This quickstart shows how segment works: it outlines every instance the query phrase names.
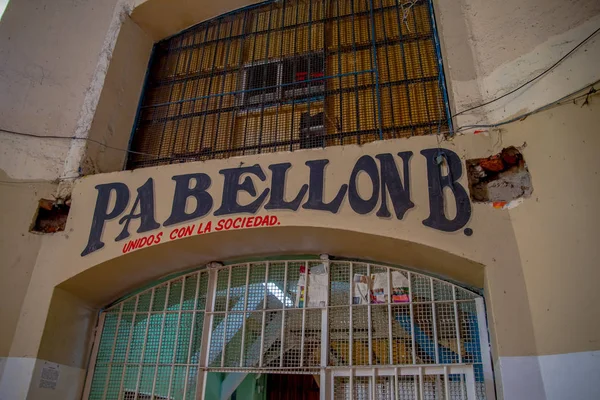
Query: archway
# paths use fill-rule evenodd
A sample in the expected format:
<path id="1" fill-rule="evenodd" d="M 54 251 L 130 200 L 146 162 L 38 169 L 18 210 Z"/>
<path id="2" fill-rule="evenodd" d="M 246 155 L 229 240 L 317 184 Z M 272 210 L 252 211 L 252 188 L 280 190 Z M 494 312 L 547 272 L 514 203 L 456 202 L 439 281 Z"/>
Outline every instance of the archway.
<path id="1" fill-rule="evenodd" d="M 411 399 L 415 398 L 484 399 L 493 389 L 484 306 L 480 295 L 448 282 L 412 271 L 391 266 L 357 261 L 320 259 L 316 257 L 296 259 L 287 257 L 227 265 L 213 264 L 171 279 L 130 295 L 110 306 L 102 313 L 84 396 L 90 399 L 159 399 L 230 398 L 239 384 L 254 374 L 304 374 L 318 376 L 321 398 Z M 248 392 L 235 398 L 254 398 Z"/>

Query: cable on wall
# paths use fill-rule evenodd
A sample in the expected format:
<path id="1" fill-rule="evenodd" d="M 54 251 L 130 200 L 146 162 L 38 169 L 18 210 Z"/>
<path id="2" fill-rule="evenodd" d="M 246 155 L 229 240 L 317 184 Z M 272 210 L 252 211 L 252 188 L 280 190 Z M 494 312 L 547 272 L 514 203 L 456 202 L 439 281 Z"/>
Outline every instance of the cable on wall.
<path id="1" fill-rule="evenodd" d="M 596 81 L 570 93 L 555 101 L 535 109 L 526 113 L 521 114 L 505 121 L 491 124 L 479 124 L 465 125 L 451 131 L 444 131 L 440 132 L 435 136 L 450 134 L 456 134 L 468 129 L 485 128 L 494 128 L 515 122 L 526 118 L 531 115 L 544 111 L 553 107 L 565 104 L 569 101 L 575 101 L 582 98 L 587 97 L 600 91 L 600 89 L 596 89 L 595 85 L 599 84 L 600 80 Z M 125 152 L 138 153 L 133 151 L 106 145 L 106 144 L 92 139 L 86 138 L 55 136 L 46 136 L 20 132 L 0 128 L 0 132 L 16 135 L 44 139 L 73 139 L 84 140 L 96 143 L 100 145 L 108 148 Z M 9 184 L 20 184 L 43 183 L 53 182 L 51 181 L 26 181 L 22 182 L 0 181 L 0 183 Z M 65 180 L 81 178 L 83 175 L 69 177 L 63 177 L 55 179 L 60 181 Z M 571 97 L 583 91 L 588 91 L 576 97 Z M 157 157 L 157 155 L 145 153 L 141 153 L 148 156 Z"/>
<path id="2" fill-rule="evenodd" d="M 498 97 L 478 105 L 468 108 L 457 113 L 452 116 L 453 117 L 457 116 L 476 109 L 483 107 L 499 100 L 509 95 L 514 93 L 519 90 L 538 79 L 545 75 L 551 71 L 557 66 L 572 55 L 576 51 L 600 31 L 600 27 L 594 31 L 571 50 L 562 57 L 552 65 L 541 73 L 521 85 L 502 95 Z"/>

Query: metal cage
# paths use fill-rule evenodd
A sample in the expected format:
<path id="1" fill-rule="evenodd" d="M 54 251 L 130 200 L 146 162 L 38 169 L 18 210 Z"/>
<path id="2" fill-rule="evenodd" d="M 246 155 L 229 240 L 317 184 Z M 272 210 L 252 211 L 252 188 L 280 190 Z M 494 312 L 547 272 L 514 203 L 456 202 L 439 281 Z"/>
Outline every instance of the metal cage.
<path id="1" fill-rule="evenodd" d="M 433 8 L 430 0 L 281 0 L 262 3 L 232 12 L 202 23 L 155 45 L 135 124 L 127 167 L 131 168 L 327 146 L 366 143 L 376 140 L 438 133 L 450 129 L 449 112 Z"/>
<path id="2" fill-rule="evenodd" d="M 311 374 L 320 377 L 321 399 L 495 399 L 483 299 L 471 291 L 438 279 L 398 268 L 368 263 L 345 261 L 322 261 L 314 260 L 251 262 L 201 270 L 166 281 L 127 298 L 107 308 L 101 315 L 86 385 L 84 399 L 190 399 L 205 398 L 206 376 L 210 372 Z"/>

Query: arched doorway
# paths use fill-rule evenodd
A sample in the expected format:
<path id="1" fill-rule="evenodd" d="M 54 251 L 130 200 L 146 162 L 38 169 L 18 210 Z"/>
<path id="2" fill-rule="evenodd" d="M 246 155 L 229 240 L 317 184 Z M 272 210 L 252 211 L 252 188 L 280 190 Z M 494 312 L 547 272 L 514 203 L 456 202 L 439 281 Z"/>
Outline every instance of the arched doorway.
<path id="1" fill-rule="evenodd" d="M 483 300 L 479 294 L 439 279 L 396 267 L 356 261 L 315 259 L 257 261 L 223 266 L 216 264 L 173 278 L 137 292 L 108 307 L 101 315 L 84 395 L 88 399 L 140 399 L 252 398 L 250 390 L 267 395 L 271 389 L 267 383 L 275 380 L 257 379 L 266 374 L 296 374 L 313 376 L 318 385 L 321 399 L 493 399 L 494 395 Z M 250 388 L 240 392 L 237 387 L 250 380 Z"/>

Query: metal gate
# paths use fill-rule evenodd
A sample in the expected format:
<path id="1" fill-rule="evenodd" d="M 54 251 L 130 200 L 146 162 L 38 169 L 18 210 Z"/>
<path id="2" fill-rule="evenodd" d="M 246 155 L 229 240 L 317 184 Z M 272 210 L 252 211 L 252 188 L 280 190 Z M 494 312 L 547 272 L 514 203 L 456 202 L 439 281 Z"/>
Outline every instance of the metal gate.
<path id="1" fill-rule="evenodd" d="M 208 267 L 171 279 L 132 295 L 107 308 L 101 315 L 85 387 L 84 399 L 205 399 L 208 372 L 237 373 L 296 373 L 320 376 L 321 399 L 495 399 L 483 299 L 478 294 L 441 280 L 399 268 L 360 262 L 311 259 L 288 261 L 265 261 Z"/>

